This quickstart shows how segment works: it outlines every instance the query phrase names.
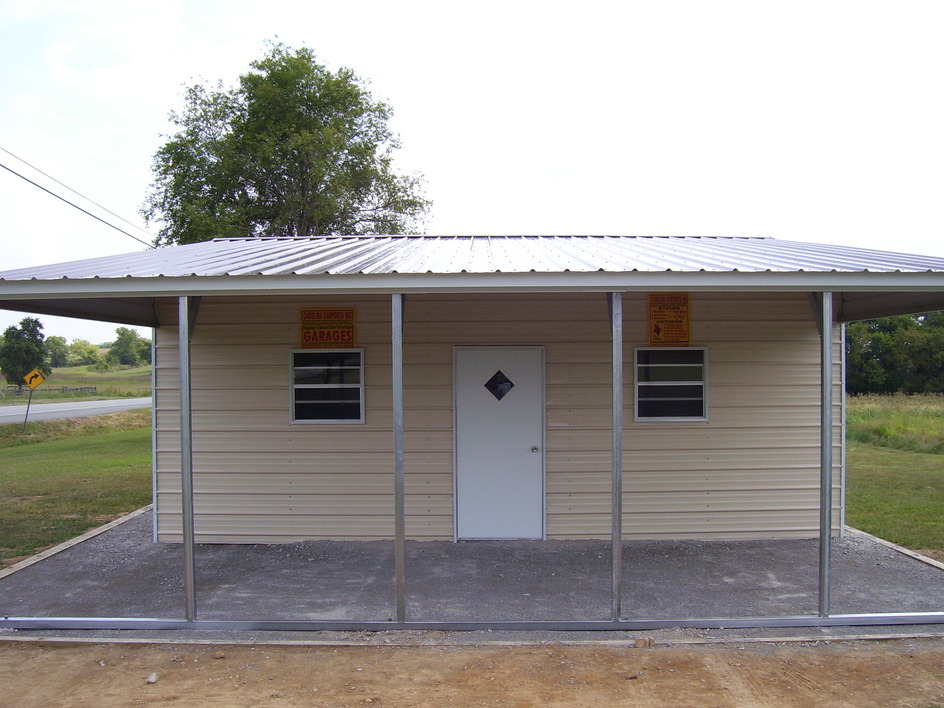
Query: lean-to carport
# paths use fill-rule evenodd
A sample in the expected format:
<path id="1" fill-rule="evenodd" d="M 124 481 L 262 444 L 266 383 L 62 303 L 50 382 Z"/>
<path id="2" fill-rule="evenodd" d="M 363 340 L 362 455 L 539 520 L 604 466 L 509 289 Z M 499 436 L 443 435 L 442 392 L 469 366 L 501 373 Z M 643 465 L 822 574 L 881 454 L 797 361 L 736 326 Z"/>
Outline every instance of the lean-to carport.
<path id="1" fill-rule="evenodd" d="M 176 298 L 180 381 L 181 468 L 185 617 L 177 619 L 92 618 L 6 618 L 0 626 L 81 628 L 364 629 L 648 629 L 665 626 L 712 627 L 758 627 L 941 623 L 944 612 L 836 614 L 831 610 L 830 540 L 837 527 L 833 518 L 835 322 L 944 308 L 944 260 L 758 239 L 508 238 L 433 239 L 426 237 L 341 238 L 230 240 L 19 272 L 0 273 L 0 306 L 41 313 L 76 314 L 156 327 L 155 299 Z M 501 621 L 416 621 L 407 613 L 404 402 L 404 315 L 413 294 L 472 292 L 570 292 L 599 293 L 601 307 L 608 308 L 612 350 L 612 387 L 610 618 Z M 193 437 L 191 395 L 191 337 L 198 324 L 201 298 L 289 293 L 357 292 L 389 295 L 391 331 L 393 496 L 395 569 L 391 584 L 397 615 L 389 620 L 351 622 L 344 620 L 202 620 L 197 602 L 193 492 Z M 816 614 L 782 617 L 716 617 L 626 618 L 623 609 L 623 458 L 624 402 L 623 297 L 628 292 L 724 292 L 737 290 L 755 292 L 809 292 L 821 334 L 820 441 L 818 592 Z"/>

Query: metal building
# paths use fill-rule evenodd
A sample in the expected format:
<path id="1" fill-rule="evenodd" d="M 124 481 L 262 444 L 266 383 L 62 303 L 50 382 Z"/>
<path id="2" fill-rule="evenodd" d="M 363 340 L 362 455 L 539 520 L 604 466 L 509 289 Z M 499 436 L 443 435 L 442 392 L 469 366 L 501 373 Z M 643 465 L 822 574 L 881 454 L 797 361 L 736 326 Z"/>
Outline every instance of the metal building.
<path id="1" fill-rule="evenodd" d="M 280 543 L 312 538 L 395 540 L 397 626 L 405 626 L 403 548 L 407 540 L 611 539 L 612 599 L 611 620 L 582 626 L 641 626 L 621 619 L 621 543 L 628 539 L 693 539 L 820 538 L 819 612 L 814 618 L 758 619 L 757 624 L 870 623 L 878 619 L 831 616 L 829 605 L 829 539 L 841 531 L 843 508 L 842 322 L 944 308 L 944 259 L 761 238 L 572 236 L 497 237 L 334 237 L 230 239 L 0 273 L 0 307 L 155 328 L 155 539 L 185 544 L 187 621 L 196 622 L 192 550 L 194 543 Z M 880 621 L 942 622 L 941 612 Z"/>

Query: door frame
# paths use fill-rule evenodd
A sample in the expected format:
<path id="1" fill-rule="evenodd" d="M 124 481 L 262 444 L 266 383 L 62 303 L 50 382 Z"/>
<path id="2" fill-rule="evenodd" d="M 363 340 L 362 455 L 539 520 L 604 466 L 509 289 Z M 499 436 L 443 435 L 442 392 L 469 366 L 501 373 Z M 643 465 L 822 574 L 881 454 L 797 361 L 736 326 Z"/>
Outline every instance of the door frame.
<path id="1" fill-rule="evenodd" d="M 458 478 L 459 470 L 458 447 L 458 352 L 468 350 L 531 350 L 540 353 L 540 370 L 541 388 L 539 409 L 541 433 L 540 447 L 541 481 L 541 525 L 540 540 L 547 540 L 547 467 L 546 444 L 547 436 L 546 347 L 542 345 L 453 345 L 452 407 L 453 451 L 453 541 L 459 542 L 458 527 L 459 523 L 458 514 Z"/>

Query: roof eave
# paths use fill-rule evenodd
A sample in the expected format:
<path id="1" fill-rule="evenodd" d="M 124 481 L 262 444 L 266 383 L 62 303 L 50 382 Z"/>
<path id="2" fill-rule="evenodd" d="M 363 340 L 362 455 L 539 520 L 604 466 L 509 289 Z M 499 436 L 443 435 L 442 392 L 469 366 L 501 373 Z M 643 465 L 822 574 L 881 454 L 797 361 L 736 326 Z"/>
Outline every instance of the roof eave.
<path id="1" fill-rule="evenodd" d="M 944 291 L 944 272 L 688 272 L 670 271 L 648 272 L 597 272 L 464 273 L 305 275 L 272 275 L 92 278 L 88 279 L 20 280 L 0 280 L 0 300 L 73 298 L 210 296 L 277 295 L 304 293 L 385 293 L 546 292 L 550 291 L 619 292 L 663 290 L 716 291 L 736 290 L 769 291 Z"/>

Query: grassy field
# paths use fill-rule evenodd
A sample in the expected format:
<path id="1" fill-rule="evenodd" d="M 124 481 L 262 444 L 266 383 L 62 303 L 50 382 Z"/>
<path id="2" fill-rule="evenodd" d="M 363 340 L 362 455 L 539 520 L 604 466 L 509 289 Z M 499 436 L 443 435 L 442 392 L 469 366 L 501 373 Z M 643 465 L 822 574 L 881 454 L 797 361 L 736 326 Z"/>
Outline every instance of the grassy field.
<path id="1" fill-rule="evenodd" d="M 849 442 L 866 443 L 882 447 L 913 452 L 936 454 L 944 453 L 944 395 L 921 395 L 915 396 L 895 395 L 891 396 L 865 396 L 849 397 L 847 404 L 847 438 Z"/>
<path id="2" fill-rule="evenodd" d="M 106 371 L 96 371 L 87 366 L 55 368 L 43 384 L 33 391 L 33 403 L 75 400 L 95 400 L 132 397 L 148 397 L 151 391 L 151 367 L 116 367 Z M 23 394 L 15 395 L 4 387 L 0 388 L 4 395 L 0 397 L 0 405 L 19 405 L 27 403 L 28 390 Z M 93 387 L 97 389 L 96 393 L 75 392 L 59 392 L 62 387 L 74 388 Z"/>
<path id="3" fill-rule="evenodd" d="M 5 565 L 12 559 L 30 555 L 147 504 L 151 497 L 150 410 L 140 410 L 83 419 L 72 419 L 30 424 L 23 435 L 19 424 L 0 426 L 0 557 Z"/>
<path id="4" fill-rule="evenodd" d="M 944 551 L 944 396 L 877 396 L 851 397 L 847 404 L 847 524 L 912 549 Z"/>

